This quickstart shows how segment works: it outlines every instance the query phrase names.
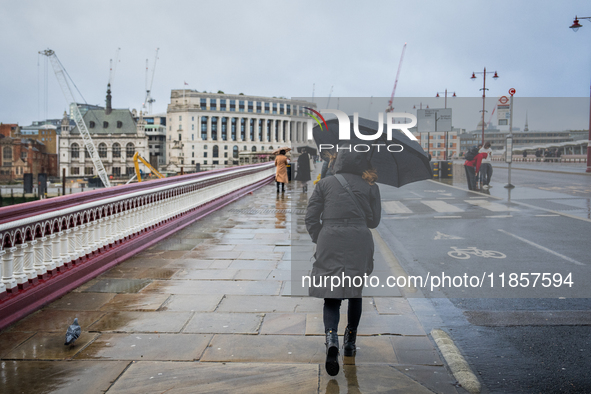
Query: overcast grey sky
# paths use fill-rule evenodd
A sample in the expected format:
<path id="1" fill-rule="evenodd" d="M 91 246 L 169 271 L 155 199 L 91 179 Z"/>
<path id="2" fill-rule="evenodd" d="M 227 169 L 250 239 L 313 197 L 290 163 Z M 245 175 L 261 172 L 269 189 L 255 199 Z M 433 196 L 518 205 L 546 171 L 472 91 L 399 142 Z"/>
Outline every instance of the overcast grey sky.
<path id="1" fill-rule="evenodd" d="M 591 17 L 591 4 L 587 1 L 501 1 L 487 2 L 461 1 L 189 1 L 0 1 L 3 10 L 0 14 L 0 122 L 25 124 L 45 118 L 43 88 L 39 105 L 39 70 L 43 86 L 44 58 L 39 61 L 38 50 L 52 48 L 89 103 L 103 105 L 109 73 L 109 61 L 120 47 L 121 51 L 113 86 L 113 106 L 120 108 L 140 108 L 145 95 L 145 62 L 148 58 L 152 67 L 155 48 L 160 48 L 153 88 L 154 112 L 165 112 L 171 89 L 182 88 L 185 81 L 190 89 L 269 96 L 304 97 L 311 95 L 314 82 L 316 97 L 326 97 L 334 85 L 333 97 L 390 97 L 403 45 L 408 43 L 396 93 L 396 97 L 431 97 L 447 88 L 461 97 L 479 97 L 482 80 L 470 81 L 472 71 L 498 71 L 500 78 L 494 82 L 487 78 L 488 96 L 498 97 L 514 86 L 519 97 L 587 97 L 587 110 L 581 104 L 580 128 L 587 128 L 589 87 L 591 78 L 591 23 L 582 20 L 583 27 L 575 34 L 569 28 L 575 15 Z M 60 117 L 67 105 L 49 65 L 48 84 L 48 118 Z M 471 122 L 455 126 L 472 128 L 479 117 L 477 112 Z M 537 122 L 530 111 L 530 128 Z M 523 127 L 521 118 L 516 126 Z"/>

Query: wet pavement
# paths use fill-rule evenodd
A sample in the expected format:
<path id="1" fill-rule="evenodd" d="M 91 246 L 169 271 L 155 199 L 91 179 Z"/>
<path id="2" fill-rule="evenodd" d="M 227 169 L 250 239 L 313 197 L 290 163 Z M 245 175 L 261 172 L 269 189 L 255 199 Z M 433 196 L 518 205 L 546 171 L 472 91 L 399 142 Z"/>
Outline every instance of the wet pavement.
<path id="1" fill-rule="evenodd" d="M 444 363 L 409 301 L 396 291 L 389 297 L 365 296 L 356 358 L 340 358 L 341 370 L 336 377 L 329 377 L 324 370 L 324 340 L 322 318 L 323 300 L 290 295 L 292 229 L 290 225 L 291 209 L 305 207 L 306 197 L 298 184 L 291 183 L 284 194 L 276 195 L 274 185 L 268 185 L 214 213 L 122 263 L 0 333 L 0 392 L 5 393 L 70 393 L 188 393 L 240 392 L 249 393 L 276 392 L 299 393 L 463 393 Z M 64 333 L 76 316 L 82 327 L 82 335 L 72 346 L 64 346 Z M 389 270 L 383 253 L 376 253 L 376 268 Z M 346 315 L 342 313 L 340 333 L 344 331 Z"/>

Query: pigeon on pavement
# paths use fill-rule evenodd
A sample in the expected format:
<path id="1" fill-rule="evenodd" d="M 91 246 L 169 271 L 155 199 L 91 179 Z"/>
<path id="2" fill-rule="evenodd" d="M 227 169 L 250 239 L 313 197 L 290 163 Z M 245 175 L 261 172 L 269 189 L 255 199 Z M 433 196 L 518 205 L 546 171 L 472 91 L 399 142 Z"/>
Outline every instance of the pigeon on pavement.
<path id="1" fill-rule="evenodd" d="M 65 345 L 69 345 L 74 343 L 73 342 L 77 339 L 78 339 L 81 333 L 81 328 L 78 322 L 78 318 L 75 318 L 73 324 L 68 327 L 66 334 L 66 338 Z"/>

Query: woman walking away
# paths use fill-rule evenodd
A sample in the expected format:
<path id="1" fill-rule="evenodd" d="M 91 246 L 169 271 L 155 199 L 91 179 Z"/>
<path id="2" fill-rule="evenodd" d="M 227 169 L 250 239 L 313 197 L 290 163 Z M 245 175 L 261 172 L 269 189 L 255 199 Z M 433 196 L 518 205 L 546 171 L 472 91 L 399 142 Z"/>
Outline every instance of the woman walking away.
<path id="1" fill-rule="evenodd" d="M 297 163 L 297 174 L 295 180 L 302 182 L 303 186 L 303 192 L 307 194 L 307 182 L 311 180 L 310 171 L 310 158 L 308 152 L 304 150 L 298 158 Z"/>
<path id="2" fill-rule="evenodd" d="M 326 338 L 326 360 L 325 367 L 328 374 L 334 377 L 339 371 L 338 356 L 339 348 L 337 331 L 340 315 L 340 306 L 343 299 L 348 299 L 348 325 L 344 334 L 344 356 L 354 356 L 356 352 L 356 336 L 362 310 L 362 285 L 354 278 L 372 274 L 374 246 L 372 235 L 368 228 L 374 228 L 378 226 L 381 216 L 381 204 L 379 188 L 375 183 L 378 174 L 371 167 L 366 153 L 342 150 L 338 154 L 334 167 L 335 176 L 326 177 L 318 182 L 309 201 L 305 221 L 310 236 L 317 245 L 313 267 L 311 274 L 312 280 L 309 291 L 310 296 L 324 298 L 323 316 Z M 327 287 L 322 287 L 321 279 L 326 276 L 335 277 L 352 277 L 350 282 L 343 280 L 340 287 L 332 287 L 330 282 Z"/>
<path id="3" fill-rule="evenodd" d="M 285 185 L 288 181 L 287 168 L 288 160 L 285 155 L 286 151 L 285 150 L 281 150 L 275 159 L 276 172 L 277 194 L 280 191 L 279 186 L 281 183 L 281 191 L 285 193 Z"/>

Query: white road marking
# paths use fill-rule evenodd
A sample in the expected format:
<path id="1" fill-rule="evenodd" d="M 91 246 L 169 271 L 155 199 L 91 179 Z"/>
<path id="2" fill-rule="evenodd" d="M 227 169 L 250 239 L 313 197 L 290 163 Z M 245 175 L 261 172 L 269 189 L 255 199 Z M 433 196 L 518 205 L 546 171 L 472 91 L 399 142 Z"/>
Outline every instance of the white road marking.
<path id="1" fill-rule="evenodd" d="M 556 217 L 561 215 L 555 214 L 539 214 L 534 216 L 539 217 Z"/>
<path id="2" fill-rule="evenodd" d="M 486 218 L 509 218 L 514 216 L 511 215 L 493 215 L 489 216 L 486 216 Z"/>
<path id="3" fill-rule="evenodd" d="M 444 234 L 438 231 L 435 237 L 434 236 L 434 240 L 447 239 L 464 239 L 464 238 L 457 236 Z"/>
<path id="4" fill-rule="evenodd" d="M 451 218 L 457 219 L 458 218 L 462 218 L 462 216 L 434 216 L 434 218 L 440 218 L 444 219 Z"/>
<path id="5" fill-rule="evenodd" d="M 440 200 L 449 199 L 455 199 L 455 197 L 437 197 L 437 199 L 442 199 Z"/>
<path id="6" fill-rule="evenodd" d="M 519 211 L 519 209 L 507 207 L 507 206 L 497 203 L 490 202 L 487 200 L 481 199 L 479 200 L 465 200 L 467 203 L 480 206 L 481 207 L 490 211 L 496 212 L 507 211 Z"/>
<path id="7" fill-rule="evenodd" d="M 584 266 L 585 264 L 571 258 L 563 255 L 559 253 L 545 247 L 537 244 L 531 241 L 525 239 L 514 234 L 508 232 L 502 229 L 498 229 L 498 231 L 502 232 L 515 238 L 521 241 L 531 245 L 541 250 L 545 251 L 577 265 L 579 265 Z"/>
<path id="8" fill-rule="evenodd" d="M 412 211 L 399 201 L 385 201 L 382 205 L 385 211 L 389 214 L 414 213 Z"/>
<path id="9" fill-rule="evenodd" d="M 464 210 L 460 208 L 442 201 L 438 200 L 425 200 L 420 202 L 428 206 L 434 210 L 441 213 L 446 212 L 464 212 Z"/>

